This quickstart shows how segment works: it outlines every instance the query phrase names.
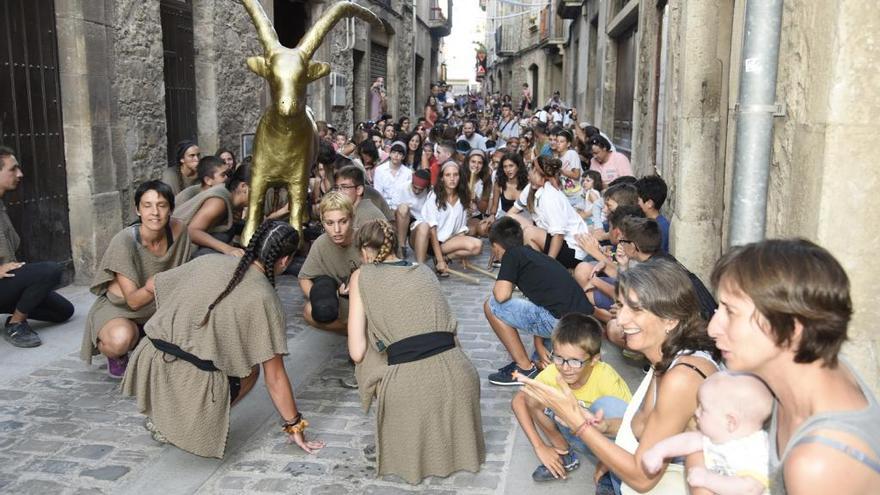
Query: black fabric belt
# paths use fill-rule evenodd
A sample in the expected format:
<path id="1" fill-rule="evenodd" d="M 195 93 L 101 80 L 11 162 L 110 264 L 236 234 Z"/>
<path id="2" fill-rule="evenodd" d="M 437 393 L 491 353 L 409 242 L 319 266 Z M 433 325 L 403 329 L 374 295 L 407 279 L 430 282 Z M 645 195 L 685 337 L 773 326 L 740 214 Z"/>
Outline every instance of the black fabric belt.
<path id="1" fill-rule="evenodd" d="M 220 371 L 211 360 L 203 360 L 192 354 L 183 350 L 178 346 L 163 340 L 147 337 L 156 349 L 162 352 L 183 360 L 190 363 L 199 369 L 208 372 Z"/>
<path id="2" fill-rule="evenodd" d="M 387 356 L 389 365 L 396 365 L 421 360 L 446 351 L 455 347 L 454 334 L 447 332 L 430 332 L 409 337 L 396 342 L 387 347 Z"/>

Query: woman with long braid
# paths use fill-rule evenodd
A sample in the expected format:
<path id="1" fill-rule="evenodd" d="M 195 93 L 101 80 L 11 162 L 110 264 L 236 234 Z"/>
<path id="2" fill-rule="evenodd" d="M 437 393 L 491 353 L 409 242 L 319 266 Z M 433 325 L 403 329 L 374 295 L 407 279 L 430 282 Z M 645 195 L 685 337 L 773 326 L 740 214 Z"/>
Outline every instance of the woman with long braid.
<path id="1" fill-rule="evenodd" d="M 205 457 L 222 457 L 226 447 L 230 408 L 252 389 L 258 377 L 261 363 L 269 395 L 282 418 L 282 430 L 304 451 L 311 453 L 323 447 L 323 441 L 306 441 L 303 431 L 308 424 L 297 409 L 290 383 L 284 367 L 283 355 L 288 353 L 282 305 L 274 288 L 274 277 L 285 270 L 297 247 L 298 235 L 290 225 L 277 221 L 266 221 L 255 233 L 241 258 L 216 254 L 203 256 L 179 267 L 155 276 L 156 313 L 145 325 L 146 336 L 133 352 L 122 385 L 124 395 L 136 396 L 139 410 L 148 416 L 145 426 L 157 441 L 171 443 L 184 450 Z"/>
<path id="2" fill-rule="evenodd" d="M 396 257 L 398 243 L 395 231 L 386 221 L 368 222 L 358 230 L 356 242 L 364 263 L 351 275 L 348 329 L 348 347 L 351 358 L 358 364 L 356 372 L 363 406 L 367 410 L 374 396 L 378 399 L 377 430 L 378 475 L 394 474 L 414 484 L 429 476 L 446 476 L 458 470 L 477 472 L 485 458 L 485 447 L 481 423 L 479 379 L 475 368 L 460 348 L 456 336 L 457 322 L 434 274 L 425 265 L 416 265 Z M 401 304 L 400 294 L 419 304 L 414 312 L 412 305 Z"/>

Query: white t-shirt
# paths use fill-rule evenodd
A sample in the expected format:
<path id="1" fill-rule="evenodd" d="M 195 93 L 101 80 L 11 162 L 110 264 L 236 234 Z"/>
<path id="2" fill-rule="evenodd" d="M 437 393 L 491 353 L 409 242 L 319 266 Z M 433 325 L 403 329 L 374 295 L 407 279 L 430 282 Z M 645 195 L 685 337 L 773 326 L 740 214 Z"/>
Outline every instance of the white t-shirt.
<path id="1" fill-rule="evenodd" d="M 386 161 L 378 166 L 374 171 L 373 186 L 382 196 L 388 204 L 391 209 L 395 209 L 398 205 L 395 196 L 395 192 L 398 186 L 403 184 L 407 185 L 411 184 L 412 178 L 412 170 L 405 166 L 401 165 L 396 172 L 391 169 L 390 161 Z"/>
<path id="2" fill-rule="evenodd" d="M 498 126 L 498 133 L 499 135 L 495 149 L 505 147 L 507 139 L 520 136 L 520 127 L 518 121 L 515 117 L 511 117 L 509 121 L 499 121 Z"/>
<path id="3" fill-rule="evenodd" d="M 437 228 L 437 237 L 440 242 L 444 242 L 454 235 L 467 232 L 467 215 L 460 199 L 453 205 L 447 202 L 444 209 L 438 208 L 435 195 L 432 191 L 426 199 L 422 211 L 423 221 L 429 224 L 429 226 Z"/>
<path id="4" fill-rule="evenodd" d="M 573 206 L 577 207 L 582 205 L 580 197 L 582 190 L 579 179 L 574 179 L 560 174 L 560 180 L 564 194 L 568 197 Z M 572 149 L 568 149 L 560 158 L 562 165 L 561 169 L 565 171 L 577 170 L 582 174 L 582 170 L 580 158 L 576 151 Z"/>
<path id="5" fill-rule="evenodd" d="M 580 260 L 587 255 L 579 246 L 575 239 L 575 235 L 589 231 L 587 225 L 571 205 L 565 195 L 551 185 L 549 181 L 545 185 L 536 191 L 535 198 L 535 211 L 533 217 L 536 225 L 552 235 L 563 234 L 567 246 L 575 251 L 575 257 Z"/>
<path id="6" fill-rule="evenodd" d="M 715 444 L 707 436 L 703 436 L 703 448 L 705 467 L 714 473 L 726 476 L 751 477 L 762 483 L 765 487 L 764 494 L 769 494 L 769 437 L 767 432 L 761 429 L 745 437 L 728 441 L 722 444 Z"/>
<path id="7" fill-rule="evenodd" d="M 397 205 L 407 205 L 410 209 L 410 214 L 416 221 L 413 225 L 423 221 L 422 210 L 429 194 L 426 189 L 421 195 L 416 195 L 412 189 L 411 183 L 407 184 L 399 184 L 394 193 L 394 199 Z"/>
<path id="8" fill-rule="evenodd" d="M 474 132 L 474 133 L 469 140 L 463 133 L 456 140 L 464 140 L 468 142 L 472 149 L 479 149 L 486 152 L 486 144 L 485 146 L 486 138 L 478 133 Z"/>

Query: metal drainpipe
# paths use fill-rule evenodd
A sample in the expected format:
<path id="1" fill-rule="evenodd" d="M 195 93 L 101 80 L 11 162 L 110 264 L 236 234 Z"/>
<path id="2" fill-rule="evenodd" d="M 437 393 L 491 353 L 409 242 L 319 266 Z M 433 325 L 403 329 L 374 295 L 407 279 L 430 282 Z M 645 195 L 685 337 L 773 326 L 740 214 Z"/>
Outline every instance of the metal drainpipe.
<path id="1" fill-rule="evenodd" d="M 767 197 L 773 136 L 773 120 L 776 113 L 775 94 L 779 53 L 783 0 L 748 0 L 745 13 L 745 33 L 743 41 L 739 96 L 736 112 L 736 134 L 733 183 L 729 238 L 729 245 L 735 246 L 763 240 L 765 234 Z"/>
<path id="2" fill-rule="evenodd" d="M 412 23 L 413 39 L 412 45 L 413 55 L 411 82 L 412 86 L 412 94 L 410 108 L 411 129 L 415 129 L 415 122 L 418 106 L 416 102 L 417 92 L 417 85 L 416 83 L 418 79 L 416 57 L 417 59 L 417 43 L 418 39 L 417 32 L 417 0 L 412 0 L 412 7 L 413 19 Z"/>

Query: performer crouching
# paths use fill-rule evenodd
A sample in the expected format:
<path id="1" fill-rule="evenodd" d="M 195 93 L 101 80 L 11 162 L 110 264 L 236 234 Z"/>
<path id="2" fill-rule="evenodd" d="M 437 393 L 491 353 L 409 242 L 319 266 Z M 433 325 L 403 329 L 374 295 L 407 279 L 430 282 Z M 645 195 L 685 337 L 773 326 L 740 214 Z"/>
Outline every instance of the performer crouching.
<path id="1" fill-rule="evenodd" d="M 303 431 L 308 424 L 297 409 L 289 380 L 284 367 L 283 355 L 288 353 L 282 304 L 274 288 L 274 277 L 285 270 L 298 244 L 298 234 L 289 224 L 269 220 L 255 232 L 242 258 L 214 254 L 200 257 L 177 268 L 155 276 L 156 313 L 145 325 L 146 336 L 134 351 L 122 383 L 124 395 L 136 396 L 139 410 L 148 416 L 145 425 L 157 441 L 166 441 L 186 451 L 205 457 L 223 457 L 228 433 L 230 407 L 242 399 L 253 387 L 259 375 L 258 364 L 262 363 L 268 393 L 283 421 L 282 430 L 304 451 L 311 453 L 323 447 L 323 441 L 306 441 Z"/>
<path id="2" fill-rule="evenodd" d="M 324 233 L 315 240 L 298 275 L 299 283 L 306 301 L 303 311 L 304 318 L 309 325 L 319 329 L 345 334 L 348 315 L 348 280 L 351 272 L 360 265 L 360 254 L 354 243 L 354 205 L 347 195 L 339 191 L 331 191 L 323 196 L 319 208 Z"/>

